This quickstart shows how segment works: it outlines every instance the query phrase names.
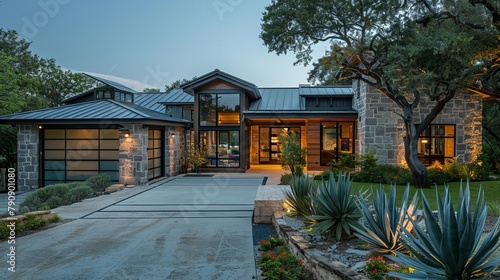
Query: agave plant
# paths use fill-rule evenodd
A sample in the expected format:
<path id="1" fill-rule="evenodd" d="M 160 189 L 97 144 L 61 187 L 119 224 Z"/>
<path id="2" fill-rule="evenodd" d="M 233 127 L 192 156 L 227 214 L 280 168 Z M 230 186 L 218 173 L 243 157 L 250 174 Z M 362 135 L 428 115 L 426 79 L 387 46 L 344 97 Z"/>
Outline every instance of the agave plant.
<path id="1" fill-rule="evenodd" d="M 355 202 L 355 197 L 351 195 L 352 187 L 352 181 L 349 174 L 346 176 L 339 172 L 338 182 L 336 181 L 332 173 L 330 173 L 328 182 L 323 180 L 317 193 L 312 198 L 315 214 L 308 217 L 314 222 L 311 226 L 313 232 L 329 233 L 333 237 L 340 241 L 343 234 L 351 235 L 351 230 L 355 227 L 359 227 L 358 220 L 362 216 Z"/>
<path id="2" fill-rule="evenodd" d="M 408 206 L 409 190 L 409 183 L 406 187 L 399 208 L 396 204 L 396 186 L 391 186 L 389 198 L 384 191 L 382 184 L 377 191 L 371 188 L 372 205 L 374 214 L 370 210 L 368 204 L 362 195 L 358 194 L 357 203 L 366 222 L 362 228 L 355 227 L 356 235 L 361 239 L 369 243 L 381 254 L 386 254 L 403 249 L 403 245 L 400 241 L 400 235 L 401 227 L 405 228 L 407 232 L 411 232 L 413 225 L 408 218 L 408 216 L 415 220 L 417 219 L 416 214 L 418 196 L 416 192 L 410 204 Z"/>
<path id="3" fill-rule="evenodd" d="M 299 215 L 305 217 L 313 214 L 313 207 L 311 199 L 311 194 L 315 192 L 317 188 L 317 184 L 314 179 L 307 176 L 293 176 L 290 186 L 290 190 L 285 190 L 285 196 L 286 200 L 291 208 L 291 214 L 295 215 Z"/>
<path id="4" fill-rule="evenodd" d="M 443 200 L 436 189 L 438 209 L 438 220 L 434 215 L 428 201 L 422 192 L 424 221 L 426 228 L 425 232 L 416 225 L 416 221 L 411 220 L 415 227 L 415 235 L 410 234 L 407 230 L 403 229 L 402 242 L 405 248 L 410 252 L 412 256 L 401 254 L 387 257 L 392 260 L 415 269 L 413 274 L 405 274 L 392 272 L 388 275 L 406 279 L 485 279 L 500 263 L 500 257 L 488 259 L 499 246 L 498 242 L 500 235 L 499 227 L 500 218 L 497 222 L 493 230 L 480 242 L 487 214 L 487 210 L 482 189 L 480 189 L 474 212 L 472 208 L 468 181 L 464 192 L 460 186 L 457 212 L 455 214 L 448 187 L 445 188 Z"/>

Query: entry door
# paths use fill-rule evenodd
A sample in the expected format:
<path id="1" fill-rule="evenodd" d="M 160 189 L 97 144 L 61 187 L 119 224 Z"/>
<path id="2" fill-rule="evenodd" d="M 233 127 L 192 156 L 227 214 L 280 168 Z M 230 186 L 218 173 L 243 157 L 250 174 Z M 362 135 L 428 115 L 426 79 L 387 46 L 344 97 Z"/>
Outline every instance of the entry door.
<path id="1" fill-rule="evenodd" d="M 300 140 L 300 127 L 294 127 L 290 128 L 286 127 L 259 127 L 259 164 L 281 164 L 281 159 L 280 161 L 282 151 L 281 149 L 281 145 L 279 141 L 279 135 L 284 131 L 293 131 L 298 134 Z"/>

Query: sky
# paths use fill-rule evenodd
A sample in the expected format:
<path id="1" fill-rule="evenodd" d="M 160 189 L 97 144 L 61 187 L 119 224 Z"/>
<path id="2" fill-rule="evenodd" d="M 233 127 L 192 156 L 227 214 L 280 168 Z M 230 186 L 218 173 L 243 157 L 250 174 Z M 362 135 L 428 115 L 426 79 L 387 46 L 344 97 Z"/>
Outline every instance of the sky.
<path id="1" fill-rule="evenodd" d="M 31 42 L 31 51 L 44 58 L 54 58 L 63 69 L 94 74 L 100 74 L 123 83 L 139 91 L 146 87 L 150 87 L 164 89 L 164 85 L 179 79 L 198 77 L 216 69 L 223 71 L 252 83 L 260 87 L 284 87 L 307 83 L 307 73 L 312 66 L 294 66 L 295 56 L 291 54 L 277 56 L 274 52 L 270 54 L 260 38 L 262 13 L 272 0 L 96 0 L 0 0 L 0 27 L 4 29 L 15 29 L 21 37 Z M 313 55 L 318 59 L 326 49 L 318 47 Z"/>

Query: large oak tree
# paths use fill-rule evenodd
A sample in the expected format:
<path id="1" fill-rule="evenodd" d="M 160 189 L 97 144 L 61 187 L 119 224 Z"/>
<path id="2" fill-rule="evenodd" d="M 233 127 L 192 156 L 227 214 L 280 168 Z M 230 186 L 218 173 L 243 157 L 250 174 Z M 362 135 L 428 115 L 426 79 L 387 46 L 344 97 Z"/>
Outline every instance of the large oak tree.
<path id="1" fill-rule="evenodd" d="M 296 63 L 309 64 L 312 60 L 312 52 L 315 45 L 321 42 L 331 43 L 331 48 L 322 59 L 316 62 L 311 78 L 333 77 L 328 71 L 339 71 L 335 77 L 342 79 L 355 79 L 366 83 L 385 95 L 399 107 L 398 114 L 403 120 L 406 134 L 404 138 L 405 158 L 417 185 L 421 187 L 429 187 L 427 171 L 417 156 L 417 145 L 419 136 L 456 94 L 489 75 L 495 76 L 499 53 L 500 1 L 490 0 L 338 0 L 274 0 L 263 13 L 261 38 L 270 51 L 279 54 L 294 53 L 297 59 Z M 425 93 L 434 103 L 430 112 L 416 125 L 414 113 Z M 426 89 L 422 91 L 422 85 L 426 85 Z"/>

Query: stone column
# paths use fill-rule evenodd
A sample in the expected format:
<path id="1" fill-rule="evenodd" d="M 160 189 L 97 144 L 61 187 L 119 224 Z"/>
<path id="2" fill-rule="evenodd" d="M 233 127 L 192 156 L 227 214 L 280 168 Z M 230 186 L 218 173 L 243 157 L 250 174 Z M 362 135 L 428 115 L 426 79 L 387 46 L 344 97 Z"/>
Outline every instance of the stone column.
<path id="1" fill-rule="evenodd" d="M 28 191 L 31 189 L 39 187 L 39 136 L 39 130 L 37 125 L 19 125 L 18 128 L 17 159 L 18 163 L 17 170 L 17 175 L 18 191 Z"/>
<path id="2" fill-rule="evenodd" d="M 148 180 L 148 155 L 147 151 L 148 145 L 148 129 L 140 124 L 135 124 L 131 125 L 122 125 L 130 131 L 128 138 L 125 133 L 120 133 L 119 169 L 120 183 L 138 185 L 147 184 Z"/>
<path id="3" fill-rule="evenodd" d="M 165 132 L 165 176 L 175 176 L 181 173 L 183 163 L 184 164 L 186 148 L 185 145 L 185 135 L 184 128 L 180 127 L 166 127 Z"/>

